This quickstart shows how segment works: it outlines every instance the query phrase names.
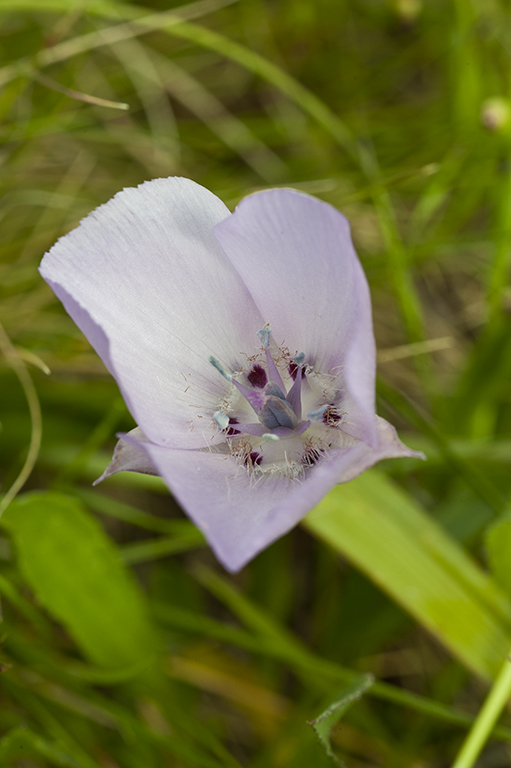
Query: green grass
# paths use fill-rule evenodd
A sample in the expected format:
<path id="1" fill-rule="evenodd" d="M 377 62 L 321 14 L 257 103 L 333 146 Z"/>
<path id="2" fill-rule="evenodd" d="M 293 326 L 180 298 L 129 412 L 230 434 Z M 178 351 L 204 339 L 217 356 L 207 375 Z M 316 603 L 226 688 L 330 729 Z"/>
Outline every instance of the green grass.
<path id="1" fill-rule="evenodd" d="M 444 768 L 454 763 L 464 738 L 511 646 L 511 552 L 507 553 L 511 450 L 511 123 L 491 124 L 490 100 L 498 96 L 506 109 L 511 91 L 511 14 L 505 1 L 432 0 L 203 1 L 173 8 L 163 0 L 135 4 L 108 0 L 0 0 L 0 480 L 5 512 L 0 539 L 1 640 L 0 764 L 17 768 L 197 768 L 321 768 L 332 763 L 310 725 L 351 690 L 366 688 L 325 741 L 349 768 Z M 379 357 L 378 410 L 398 427 L 404 441 L 426 453 L 429 461 L 390 461 L 346 486 L 338 486 L 299 527 L 264 552 L 238 575 L 227 577 L 159 479 L 122 474 L 91 490 L 90 485 L 106 465 L 118 432 L 133 425 L 112 379 L 36 272 L 42 254 L 86 214 L 125 186 L 164 175 L 185 175 L 211 189 L 232 208 L 247 193 L 271 186 L 292 186 L 330 202 L 347 215 L 371 288 Z M 511 721 L 505 713 L 488 739 L 494 717 L 485 715 L 455 768 L 479 767 L 506 768 L 511 760 Z M 504 673 L 493 695 L 495 717 L 510 694 Z"/>

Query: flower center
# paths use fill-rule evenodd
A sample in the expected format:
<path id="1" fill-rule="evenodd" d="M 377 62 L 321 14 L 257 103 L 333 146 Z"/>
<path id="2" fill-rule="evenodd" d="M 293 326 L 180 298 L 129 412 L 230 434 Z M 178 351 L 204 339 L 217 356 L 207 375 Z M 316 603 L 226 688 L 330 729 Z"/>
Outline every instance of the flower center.
<path id="1" fill-rule="evenodd" d="M 337 376 L 318 372 L 306 360 L 304 352 L 292 357 L 287 349 L 277 347 L 272 338 L 270 326 L 266 324 L 257 334 L 262 344 L 262 351 L 250 358 L 250 369 L 230 373 L 213 357 L 209 361 L 231 385 L 231 392 L 213 415 L 213 421 L 224 436 L 230 454 L 251 472 L 258 475 L 272 473 L 298 478 L 325 458 L 329 450 L 345 445 L 348 438 L 339 428 L 345 415 L 340 408 L 342 397 Z"/>

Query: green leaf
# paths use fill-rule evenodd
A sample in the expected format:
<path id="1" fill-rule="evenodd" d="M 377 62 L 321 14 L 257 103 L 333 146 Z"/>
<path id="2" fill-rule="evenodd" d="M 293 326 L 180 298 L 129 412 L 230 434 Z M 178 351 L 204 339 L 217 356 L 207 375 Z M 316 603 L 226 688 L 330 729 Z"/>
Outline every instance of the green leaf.
<path id="1" fill-rule="evenodd" d="M 62 768 L 80 768 L 80 764 L 69 754 L 63 749 L 59 747 L 29 730 L 20 727 L 9 732 L 0 742 L 0 764 L 5 767 L 9 766 L 20 765 L 19 761 L 34 757 L 44 758 L 50 765 Z"/>
<path id="2" fill-rule="evenodd" d="M 71 13 L 77 9 L 77 3 L 73 0 L 0 0 L 0 12 L 14 12 L 18 13 L 31 12 L 56 13 Z M 134 19 L 143 14 L 144 9 L 125 3 L 111 2 L 108 0 L 91 0 L 83 10 L 83 12 L 110 18 L 125 18 Z"/>
<path id="3" fill-rule="evenodd" d="M 496 580 L 502 587 L 508 595 L 511 595 L 511 518 L 508 517 L 500 520 L 488 529 L 486 535 L 486 546 L 488 557 L 488 564 Z"/>
<path id="4" fill-rule="evenodd" d="M 415 501 L 379 471 L 371 470 L 347 484 L 335 487 L 306 518 L 304 524 L 313 534 L 322 539 L 351 561 L 440 640 L 468 668 L 487 678 L 495 677 L 511 645 L 511 604 L 498 586 L 441 527 L 437 525 Z"/>
<path id="5" fill-rule="evenodd" d="M 97 522 L 76 499 L 57 493 L 27 493 L 15 500 L 4 514 L 3 522 L 12 535 L 17 550 L 20 568 L 29 585 L 42 605 L 63 624 L 86 655 L 99 666 L 117 668 L 141 664 L 155 651 L 155 639 L 142 596 L 133 578 L 123 564 L 118 551 Z"/>
<path id="6" fill-rule="evenodd" d="M 201 532 L 197 529 L 191 529 L 180 535 L 156 538 L 123 546 L 120 551 L 124 563 L 133 564 L 150 561 L 170 555 L 195 549 L 205 546 L 204 538 Z"/>
<path id="7" fill-rule="evenodd" d="M 368 674 L 360 677 L 361 678 L 348 688 L 344 690 L 340 698 L 333 703 L 321 714 L 315 719 L 309 722 L 325 749 L 327 755 L 333 759 L 340 767 L 345 765 L 334 753 L 331 746 L 331 735 L 334 728 L 339 722 L 343 716 L 350 707 L 356 701 L 372 686 L 374 679 L 373 675 Z"/>

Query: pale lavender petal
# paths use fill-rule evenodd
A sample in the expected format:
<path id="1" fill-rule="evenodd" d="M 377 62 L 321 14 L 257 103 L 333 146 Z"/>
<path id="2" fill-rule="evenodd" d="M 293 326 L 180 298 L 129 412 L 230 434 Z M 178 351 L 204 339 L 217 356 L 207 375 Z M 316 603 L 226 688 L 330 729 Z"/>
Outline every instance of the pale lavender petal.
<path id="1" fill-rule="evenodd" d="M 345 468 L 341 477 L 337 482 L 342 483 L 348 482 L 379 462 L 385 459 L 396 458 L 414 458 L 425 460 L 425 455 L 421 452 L 416 451 L 409 448 L 401 442 L 394 427 L 384 419 L 378 416 L 374 416 L 378 437 L 378 446 L 374 449 L 367 445 L 365 452 L 360 456 L 358 461 Z"/>
<path id="2" fill-rule="evenodd" d="M 139 447 L 146 451 L 152 462 L 188 515 L 203 532 L 219 560 L 231 571 L 238 571 L 260 551 L 292 528 L 335 484 L 348 481 L 382 459 L 398 456 L 422 456 L 401 445 L 392 428 L 382 419 L 378 419 L 377 428 L 382 440 L 378 450 L 374 451 L 366 444 L 355 440 L 350 448 L 330 452 L 323 462 L 314 467 L 305 481 L 275 476 L 251 475 L 228 455 L 217 452 L 169 449 L 150 443 L 139 443 Z"/>
<path id="3" fill-rule="evenodd" d="M 64 304 L 65 308 L 93 344 L 116 379 L 134 418 L 150 439 L 163 445 L 182 447 L 203 447 L 218 439 L 210 417 L 228 390 L 228 385 L 207 361 L 210 355 L 217 357 L 227 368 L 240 369 L 246 360 L 241 354 L 254 348 L 255 334 L 262 324 L 262 319 L 240 277 L 226 257 L 213 235 L 213 226 L 230 215 L 223 203 L 206 189 L 186 179 L 170 178 L 148 182 L 135 189 L 126 189 L 88 216 L 78 228 L 61 238 L 43 259 L 41 273 Z"/>
<path id="4" fill-rule="evenodd" d="M 158 475 L 158 471 L 152 462 L 147 452 L 140 447 L 140 443 L 149 442 L 139 426 L 127 433 L 129 441 L 122 436 L 119 440 L 114 449 L 113 456 L 111 461 L 103 473 L 92 485 L 96 485 L 111 476 L 122 471 L 130 471 L 152 475 Z"/>
<path id="5" fill-rule="evenodd" d="M 342 407 L 349 415 L 346 432 L 377 447 L 377 440 L 374 419 L 375 348 L 369 291 L 366 279 L 352 244 L 349 225 L 345 217 L 330 205 L 293 190 L 281 189 L 257 193 L 244 199 L 231 216 L 215 226 L 215 235 L 247 286 L 265 321 L 270 323 L 276 344 L 285 344 L 292 353 L 304 351 L 306 361 L 313 364 L 316 370 L 338 374 L 343 382 L 345 392 Z"/>
<path id="6" fill-rule="evenodd" d="M 40 271 L 112 372 L 139 427 L 120 438 L 111 463 L 98 481 L 124 470 L 161 475 L 191 518 L 202 529 L 221 562 L 232 571 L 240 570 L 254 555 L 294 526 L 336 483 L 347 482 L 385 457 L 421 456 L 402 445 L 392 427 L 374 414 L 375 352 L 369 293 L 366 279 L 352 245 L 347 220 L 331 206 L 292 190 L 273 190 L 246 198 L 232 216 L 217 197 L 187 179 L 160 179 L 123 192 L 91 214 L 78 228 L 60 240 L 44 258 Z M 304 393 L 312 404 L 309 421 L 298 422 L 301 373 L 285 400 L 284 387 L 271 356 L 269 322 L 276 350 L 286 361 L 287 347 L 296 364 L 309 365 Z M 267 349 L 269 381 L 252 391 L 242 382 L 230 383 L 230 373 L 244 369 L 259 345 L 256 332 Z M 262 424 L 245 425 L 246 412 L 232 396 L 236 386 L 258 413 L 267 405 L 280 428 L 261 418 Z M 270 429 L 265 443 L 249 440 Z M 291 441 L 281 446 L 278 437 Z"/>

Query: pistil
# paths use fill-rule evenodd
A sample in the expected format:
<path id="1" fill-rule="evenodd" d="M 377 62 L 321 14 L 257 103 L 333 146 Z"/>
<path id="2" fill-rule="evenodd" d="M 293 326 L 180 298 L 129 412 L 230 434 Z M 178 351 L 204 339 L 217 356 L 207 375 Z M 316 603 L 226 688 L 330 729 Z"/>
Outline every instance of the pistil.
<path id="1" fill-rule="evenodd" d="M 301 391 L 303 375 L 303 365 L 305 357 L 304 353 L 300 353 L 294 357 L 294 362 L 297 368 L 297 375 L 287 395 L 287 400 L 291 406 L 298 420 L 301 418 Z"/>

